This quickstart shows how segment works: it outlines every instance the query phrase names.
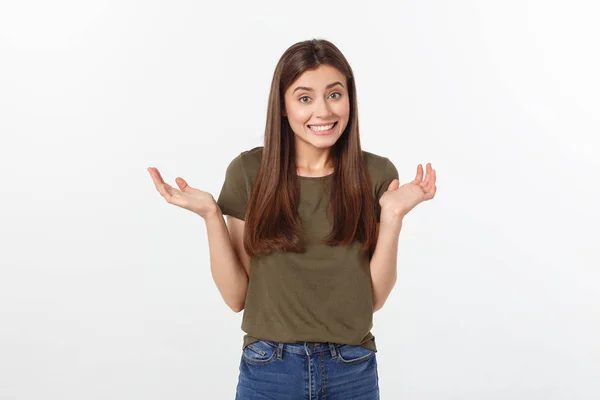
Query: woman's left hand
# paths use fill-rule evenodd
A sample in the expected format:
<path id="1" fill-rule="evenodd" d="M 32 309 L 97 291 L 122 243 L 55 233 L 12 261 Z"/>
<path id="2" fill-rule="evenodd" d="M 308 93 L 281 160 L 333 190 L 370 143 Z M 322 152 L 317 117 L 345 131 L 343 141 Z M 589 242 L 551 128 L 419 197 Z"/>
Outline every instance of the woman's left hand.
<path id="1" fill-rule="evenodd" d="M 435 185 L 436 181 L 436 172 L 432 167 L 430 162 L 426 166 L 427 175 L 423 180 L 423 169 L 421 164 L 418 165 L 416 176 L 414 180 L 401 186 L 398 179 L 394 179 L 390 184 L 387 191 L 381 197 L 379 201 L 381 208 L 381 222 L 388 221 L 395 219 L 401 219 L 417 205 L 424 201 L 433 199 L 437 189 Z"/>

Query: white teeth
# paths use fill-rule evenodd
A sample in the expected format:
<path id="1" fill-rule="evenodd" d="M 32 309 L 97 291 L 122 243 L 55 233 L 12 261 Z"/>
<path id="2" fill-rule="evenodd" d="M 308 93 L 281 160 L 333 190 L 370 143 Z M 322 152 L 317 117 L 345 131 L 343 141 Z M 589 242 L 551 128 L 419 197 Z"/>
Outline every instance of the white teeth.
<path id="1" fill-rule="evenodd" d="M 332 124 L 323 126 L 313 126 L 309 125 L 309 127 L 311 130 L 318 131 L 325 131 L 331 129 L 334 125 L 335 123 Z"/>

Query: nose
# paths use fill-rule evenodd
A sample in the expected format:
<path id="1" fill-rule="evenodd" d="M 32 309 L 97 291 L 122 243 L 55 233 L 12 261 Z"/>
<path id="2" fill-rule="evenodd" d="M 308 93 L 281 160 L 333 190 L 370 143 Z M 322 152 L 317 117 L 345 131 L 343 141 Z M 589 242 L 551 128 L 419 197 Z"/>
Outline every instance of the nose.
<path id="1" fill-rule="evenodd" d="M 331 116 L 332 112 L 328 103 L 326 99 L 320 99 L 322 100 L 316 102 L 315 109 L 315 116 L 321 118 L 327 118 Z"/>

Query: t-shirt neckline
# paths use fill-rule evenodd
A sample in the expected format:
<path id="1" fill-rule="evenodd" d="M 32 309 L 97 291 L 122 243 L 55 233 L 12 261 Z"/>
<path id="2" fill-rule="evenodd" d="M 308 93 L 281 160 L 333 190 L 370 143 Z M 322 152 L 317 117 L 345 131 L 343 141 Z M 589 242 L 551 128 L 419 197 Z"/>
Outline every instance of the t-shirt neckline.
<path id="1" fill-rule="evenodd" d="M 334 173 L 333 173 L 326 175 L 322 176 L 314 177 L 305 176 L 297 175 L 300 179 L 305 180 L 321 180 L 332 177 Z"/>

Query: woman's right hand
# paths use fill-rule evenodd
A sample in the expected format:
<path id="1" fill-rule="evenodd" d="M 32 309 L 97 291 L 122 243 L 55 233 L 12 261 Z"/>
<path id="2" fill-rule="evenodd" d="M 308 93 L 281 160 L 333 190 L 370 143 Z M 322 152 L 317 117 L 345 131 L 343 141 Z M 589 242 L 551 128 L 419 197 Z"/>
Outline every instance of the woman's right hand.
<path id="1" fill-rule="evenodd" d="M 149 166 L 148 170 L 158 191 L 165 199 L 169 203 L 191 211 L 199 215 L 204 218 L 213 214 L 216 214 L 219 208 L 216 201 L 210 193 L 194 188 L 190 187 L 184 179 L 179 177 L 175 180 L 181 191 L 165 183 L 158 169 Z"/>

